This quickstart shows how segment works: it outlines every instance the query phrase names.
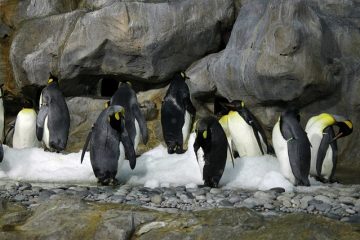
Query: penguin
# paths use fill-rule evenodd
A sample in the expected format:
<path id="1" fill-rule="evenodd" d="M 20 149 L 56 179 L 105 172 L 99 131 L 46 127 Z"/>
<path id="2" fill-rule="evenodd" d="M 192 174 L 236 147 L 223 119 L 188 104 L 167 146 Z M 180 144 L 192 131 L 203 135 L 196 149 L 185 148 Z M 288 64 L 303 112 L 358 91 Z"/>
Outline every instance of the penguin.
<path id="1" fill-rule="evenodd" d="M 124 114 L 126 115 L 125 109 L 121 106 L 116 105 L 112 105 L 103 110 L 100 114 L 88 135 L 88 136 L 84 145 L 81 157 L 81 164 L 82 162 L 87 148 L 90 142 L 90 159 L 93 171 L 100 184 L 105 185 L 116 185 L 117 183 L 116 176 L 118 167 L 122 165 L 124 159 L 120 153 L 120 144 L 122 143 L 128 158 L 131 169 L 134 169 L 136 165 L 136 156 L 133 144 L 125 126 L 125 119 Z"/>
<path id="2" fill-rule="evenodd" d="M 228 114 L 222 116 L 219 121 L 223 128 L 226 129 L 228 140 L 231 141 L 230 146 L 233 144 L 238 154 L 242 157 L 251 157 L 263 155 L 266 153 L 271 154 L 274 152 L 272 146 L 268 142 L 266 138 L 265 132 L 256 118 L 245 105 L 243 101 L 236 100 L 224 105 L 228 108 Z M 224 109 L 222 109 L 220 113 L 224 113 Z"/>
<path id="3" fill-rule="evenodd" d="M 39 142 L 36 136 L 36 121 L 37 115 L 32 102 L 26 99 L 25 98 L 23 108 L 17 115 L 14 127 L 14 131 L 12 140 L 12 144 L 13 148 L 17 148 L 19 149 L 24 148 L 37 147 L 39 146 Z"/>
<path id="4" fill-rule="evenodd" d="M 218 187 L 219 182 L 223 174 L 225 168 L 227 156 L 227 152 L 228 146 L 227 139 L 224 131 L 218 121 L 215 117 L 210 116 L 199 120 L 195 125 L 196 138 L 193 146 L 194 150 L 204 182 L 205 186 L 213 187 L 214 188 Z"/>
<path id="5" fill-rule="evenodd" d="M 39 103 L 40 103 L 40 107 L 37 118 L 36 127 L 36 135 L 38 140 L 43 142 L 47 150 L 59 152 L 66 148 L 69 133 L 70 121 L 70 117 L 69 112 L 64 96 L 60 90 L 57 77 L 53 76 L 50 72 L 50 76 L 48 81 L 48 85 L 42 90 Z"/>
<path id="6" fill-rule="evenodd" d="M 353 129 L 353 125 L 351 121 L 341 116 L 334 115 L 326 113 L 323 113 L 316 116 L 311 117 L 307 123 L 305 130 L 306 131 L 311 144 L 311 158 L 310 175 L 315 177 L 318 180 L 322 182 L 335 182 L 334 178 L 337 162 L 337 156 L 338 150 L 337 143 L 337 139 L 347 136 L 352 133 Z M 338 126 L 339 130 L 335 135 L 334 126 Z"/>
<path id="7" fill-rule="evenodd" d="M 1 84 L 0 87 L 0 141 L 3 142 L 4 138 L 4 123 L 5 125 L 4 117 L 4 113 L 3 96 L 4 98 L 3 93 L 3 88 L 2 90 L 3 84 Z"/>
<path id="8" fill-rule="evenodd" d="M 185 153 L 183 144 L 187 141 L 196 112 L 196 110 L 191 101 L 190 96 L 189 89 L 185 81 L 190 78 L 186 76 L 184 72 L 175 74 L 172 80 L 165 96 L 162 102 L 161 111 L 161 123 L 163 135 L 169 154 L 175 153 L 180 154 Z"/>
<path id="9" fill-rule="evenodd" d="M 118 105 L 122 106 L 125 110 L 126 114 L 125 115 L 125 126 L 127 131 L 134 146 L 135 150 L 136 150 L 140 140 L 140 132 L 141 134 L 143 143 L 146 144 L 148 140 L 148 131 L 145 118 L 142 113 L 140 109 L 139 105 L 135 91 L 131 87 L 129 82 L 126 83 L 120 83 L 117 90 L 111 98 L 110 103 L 111 106 Z"/>
<path id="10" fill-rule="evenodd" d="M 282 113 L 278 121 L 273 128 L 272 139 L 276 155 L 279 161 L 281 174 L 296 186 L 300 185 L 303 186 L 311 186 L 308 177 L 310 169 L 310 162 L 311 156 L 310 147 L 310 143 L 306 133 L 300 124 L 300 116 L 297 109 L 288 109 Z"/>

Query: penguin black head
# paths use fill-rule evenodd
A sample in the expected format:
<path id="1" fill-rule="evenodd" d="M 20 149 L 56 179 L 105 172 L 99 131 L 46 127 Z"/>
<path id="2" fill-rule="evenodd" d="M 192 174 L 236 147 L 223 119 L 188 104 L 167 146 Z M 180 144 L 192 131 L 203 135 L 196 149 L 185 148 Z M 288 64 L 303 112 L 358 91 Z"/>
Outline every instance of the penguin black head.
<path id="1" fill-rule="evenodd" d="M 58 78 L 55 76 L 50 72 L 49 74 L 49 78 L 47 83 L 49 84 L 54 83 L 58 83 Z"/>
<path id="2" fill-rule="evenodd" d="M 21 101 L 23 102 L 23 108 L 31 109 L 34 108 L 34 104 L 32 100 L 25 98 Z"/>
<path id="3" fill-rule="evenodd" d="M 123 107 L 116 105 L 114 106 L 112 106 L 108 107 L 108 120 L 112 128 L 113 128 L 118 131 L 121 131 L 122 127 L 122 125 L 121 125 L 123 121 L 121 120 L 124 118 L 125 114 L 125 110 Z"/>
<path id="4" fill-rule="evenodd" d="M 292 106 L 288 108 L 281 114 L 281 117 L 292 117 L 296 119 L 297 119 L 298 122 L 300 122 L 300 113 L 298 108 Z"/>
<path id="5" fill-rule="evenodd" d="M 336 122 L 335 125 L 339 127 L 339 131 L 338 132 L 332 141 L 335 141 L 336 139 L 344 137 L 350 135 L 353 131 L 353 124 L 350 120 L 345 118 L 341 116 L 335 115 L 333 115 L 334 118 Z"/>
<path id="6" fill-rule="evenodd" d="M 206 140 L 209 136 L 208 128 L 215 120 L 217 123 L 217 119 L 213 117 L 206 117 L 208 118 L 204 118 L 197 121 L 195 125 L 195 129 L 196 135 L 201 137 L 202 139 Z"/>

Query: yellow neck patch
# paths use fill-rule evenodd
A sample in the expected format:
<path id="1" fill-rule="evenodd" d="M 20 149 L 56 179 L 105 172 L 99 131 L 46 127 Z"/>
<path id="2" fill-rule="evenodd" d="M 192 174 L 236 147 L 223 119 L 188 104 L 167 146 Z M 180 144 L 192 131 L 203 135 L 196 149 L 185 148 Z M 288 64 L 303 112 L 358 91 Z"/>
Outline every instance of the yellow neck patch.
<path id="1" fill-rule="evenodd" d="M 242 100 L 241 103 L 241 107 L 245 107 L 245 104 Z"/>
<path id="2" fill-rule="evenodd" d="M 116 120 L 120 120 L 120 115 L 118 111 L 116 114 L 115 112 L 115 118 Z"/>
<path id="3" fill-rule="evenodd" d="M 207 137 L 207 131 L 204 131 L 203 134 L 203 138 L 206 139 Z"/>
<path id="4" fill-rule="evenodd" d="M 51 78 L 48 79 L 48 84 L 52 83 L 53 81 L 53 79 Z"/>
<path id="5" fill-rule="evenodd" d="M 323 123 L 324 127 L 324 128 L 335 124 L 336 122 L 336 121 L 332 115 L 325 113 L 321 113 L 323 114 L 318 115 L 316 120 L 321 121 Z"/>
<path id="6" fill-rule="evenodd" d="M 344 121 L 344 122 L 351 130 L 353 127 L 353 125 L 351 121 Z"/>

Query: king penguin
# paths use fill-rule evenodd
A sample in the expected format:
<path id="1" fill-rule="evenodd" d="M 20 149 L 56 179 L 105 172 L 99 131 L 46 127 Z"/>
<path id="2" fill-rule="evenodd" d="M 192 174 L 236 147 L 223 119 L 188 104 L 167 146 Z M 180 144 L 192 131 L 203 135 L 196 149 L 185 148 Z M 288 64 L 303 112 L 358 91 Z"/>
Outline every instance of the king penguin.
<path id="1" fill-rule="evenodd" d="M 23 109 L 18 113 L 16 119 L 14 128 L 14 132 L 12 140 L 12 144 L 13 148 L 17 148 L 19 149 L 23 148 L 38 147 L 40 144 L 36 136 L 36 120 L 37 116 L 36 112 L 34 108 L 34 104 L 30 100 L 24 99 Z"/>
<path id="2" fill-rule="evenodd" d="M 273 128 L 272 137 L 275 152 L 280 164 L 280 168 L 282 175 L 295 185 L 310 186 L 310 183 L 308 178 L 310 167 L 311 152 L 310 151 L 310 143 L 305 131 L 303 129 L 300 124 L 300 116 L 298 110 L 294 109 L 288 109 L 282 113 L 278 121 Z"/>
<path id="3" fill-rule="evenodd" d="M 124 160 L 124 154 L 121 154 L 120 144 L 123 145 L 128 158 L 131 169 L 134 169 L 136 164 L 136 156 L 133 144 L 126 129 L 125 124 L 124 114 L 126 114 L 124 108 L 118 105 L 114 105 L 108 107 L 101 112 L 87 138 L 82 151 L 81 162 L 83 161 L 84 155 L 89 143 L 90 143 L 90 158 L 94 174 L 98 180 L 103 185 L 116 185 L 117 183 L 116 176 L 118 169 L 122 164 Z"/>
<path id="4" fill-rule="evenodd" d="M 130 83 L 129 82 L 125 83 L 120 83 L 118 88 L 112 97 L 110 101 L 110 105 L 117 105 L 122 106 L 125 110 L 126 114 L 125 115 L 125 126 L 136 151 L 139 141 L 140 143 L 140 132 L 141 134 L 143 143 L 146 144 L 148 140 L 148 131 L 145 118 L 142 113 L 139 105 L 135 91 L 131 87 Z"/>
<path id="5" fill-rule="evenodd" d="M 42 90 L 39 103 L 40 103 L 40 107 L 39 112 L 37 117 L 36 130 L 36 135 L 38 140 L 43 142 L 46 148 L 51 151 L 55 151 L 60 152 L 66 148 L 69 131 L 70 123 L 70 117 L 68 108 L 64 97 L 62 93 L 59 88 L 58 79 L 50 73 L 50 76 L 48 80 L 48 85 Z"/>
<path id="6" fill-rule="evenodd" d="M 231 141 L 230 146 L 234 145 L 234 147 L 240 156 L 241 157 L 251 157 L 263 155 L 265 153 L 273 153 L 273 148 L 268 142 L 266 138 L 265 132 L 259 122 L 256 118 L 245 105 L 243 101 L 236 100 L 226 105 L 228 109 L 228 114 L 221 117 L 219 121 L 220 123 L 227 133 L 228 140 Z"/>
<path id="7" fill-rule="evenodd" d="M 337 155 L 338 149 L 336 140 L 339 138 L 344 137 L 352 133 L 353 129 L 353 125 L 351 121 L 341 116 L 328 114 L 329 113 L 323 113 L 316 116 L 311 117 L 308 122 L 305 129 L 311 144 L 311 160 L 310 175 L 314 176 L 318 180 L 325 182 L 333 182 L 337 161 Z M 339 131 L 335 135 L 334 126 L 339 126 Z"/>
<path id="8" fill-rule="evenodd" d="M 199 120 L 195 125 L 196 138 L 193 146 L 194 150 L 205 185 L 211 187 L 218 187 L 219 182 L 223 174 L 226 164 L 228 144 L 226 136 L 224 131 L 218 121 L 215 117 L 210 116 Z"/>
<path id="9" fill-rule="evenodd" d="M 171 82 L 166 94 L 162 102 L 161 113 L 161 121 L 163 136 L 168 149 L 168 153 L 171 154 L 175 153 L 179 154 L 184 153 L 184 143 L 187 141 L 196 112 L 195 108 L 192 103 L 190 97 L 189 89 L 185 81 L 190 78 L 186 76 L 184 72 L 176 73 L 174 77 Z"/>

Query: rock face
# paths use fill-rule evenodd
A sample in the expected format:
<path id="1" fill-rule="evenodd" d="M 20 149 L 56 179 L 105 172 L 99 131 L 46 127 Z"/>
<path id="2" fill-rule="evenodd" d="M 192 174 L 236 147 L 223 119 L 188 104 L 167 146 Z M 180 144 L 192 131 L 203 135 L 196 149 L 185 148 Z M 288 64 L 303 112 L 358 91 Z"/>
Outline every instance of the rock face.
<path id="1" fill-rule="evenodd" d="M 184 69 L 196 60 L 208 53 L 217 51 L 221 42 L 221 32 L 232 25 L 234 13 L 232 0 L 137 1 L 86 1 L 80 4 L 70 4 L 71 1 L 48 1 L 45 5 L 35 0 L 30 2 L 25 11 L 26 18 L 37 18 L 33 20 L 28 20 L 21 26 L 12 42 L 11 51 L 11 62 L 14 69 L 15 79 L 18 86 L 22 87 L 28 84 L 44 84 L 50 70 L 60 77 L 66 95 L 76 95 L 90 92 L 85 86 L 92 88 L 102 76 L 111 76 L 119 80 L 134 80 L 152 82 L 162 82 L 167 79 L 175 72 Z M 69 11 L 76 8 L 81 10 Z"/>
<path id="2" fill-rule="evenodd" d="M 233 28 L 229 42 L 223 51 L 209 56 L 193 64 L 187 71 L 190 78 L 189 85 L 193 98 L 201 102 L 216 94 L 226 97 L 230 100 L 241 99 L 251 106 L 260 118 L 271 129 L 279 115 L 278 112 L 288 105 L 295 105 L 302 108 L 304 125 L 310 116 L 323 112 L 328 112 L 347 116 L 355 123 L 360 120 L 359 107 L 359 69 L 358 64 L 360 56 L 359 12 L 360 8 L 354 1 L 336 2 L 330 0 L 322 1 L 293 0 L 289 1 L 264 0 L 244 1 L 239 14 Z M 360 137 L 360 130 L 355 127 L 354 133 L 347 138 L 338 141 L 341 154 L 340 161 L 360 165 L 357 157 L 360 147 L 359 141 L 355 141 Z"/>

